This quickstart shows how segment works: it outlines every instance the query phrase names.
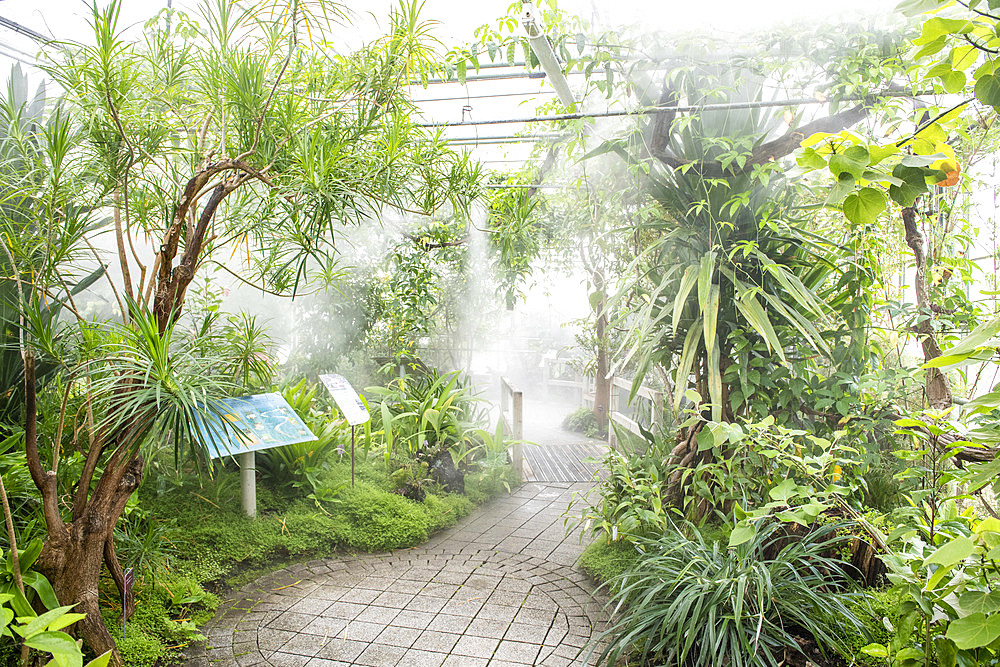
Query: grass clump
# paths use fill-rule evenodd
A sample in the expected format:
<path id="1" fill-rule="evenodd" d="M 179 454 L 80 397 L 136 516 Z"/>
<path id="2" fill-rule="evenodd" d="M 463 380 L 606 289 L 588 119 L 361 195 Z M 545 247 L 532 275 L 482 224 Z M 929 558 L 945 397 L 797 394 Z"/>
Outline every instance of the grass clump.
<path id="1" fill-rule="evenodd" d="M 609 542 L 606 537 L 601 535 L 585 549 L 578 562 L 582 570 L 595 581 L 601 584 L 606 584 L 621 576 L 636 564 L 643 554 L 631 543 L 624 541 Z"/>
<path id="2" fill-rule="evenodd" d="M 655 540 L 639 540 L 637 545 L 644 553 L 609 584 L 616 620 L 595 645 L 605 645 L 597 661 L 603 665 L 635 660 L 640 664 L 688 665 L 692 667 L 777 667 L 785 662 L 786 652 L 802 654 L 801 640 L 815 640 L 820 651 L 846 652 L 845 637 L 866 635 L 865 624 L 848 605 L 851 596 L 831 590 L 831 576 L 848 586 L 850 579 L 843 574 L 841 561 L 825 555 L 838 546 L 835 526 L 824 526 L 800 540 L 788 541 L 779 522 L 759 526 L 754 539 L 731 549 L 719 542 L 706 542 L 696 531 L 693 538 L 674 530 Z"/>

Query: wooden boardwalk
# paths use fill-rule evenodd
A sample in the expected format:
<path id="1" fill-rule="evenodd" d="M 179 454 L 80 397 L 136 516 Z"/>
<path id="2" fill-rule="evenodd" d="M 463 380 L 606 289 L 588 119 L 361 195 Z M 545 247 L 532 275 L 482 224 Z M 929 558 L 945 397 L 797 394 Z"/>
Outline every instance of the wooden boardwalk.
<path id="1" fill-rule="evenodd" d="M 600 462 L 607 450 L 607 444 L 597 440 L 586 440 L 562 444 L 524 444 L 523 451 L 525 466 L 525 481 L 546 482 L 587 482 L 592 480 L 601 468 Z"/>

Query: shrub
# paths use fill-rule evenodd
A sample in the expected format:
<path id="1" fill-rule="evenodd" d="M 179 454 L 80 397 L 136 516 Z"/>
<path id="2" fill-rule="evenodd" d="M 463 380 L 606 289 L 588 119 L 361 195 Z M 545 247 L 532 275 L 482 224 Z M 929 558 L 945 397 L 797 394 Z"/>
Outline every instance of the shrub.
<path id="1" fill-rule="evenodd" d="M 582 433 L 591 438 L 604 438 L 607 434 L 606 428 L 602 428 L 596 417 L 591 409 L 586 407 L 581 407 L 565 417 L 562 424 L 565 429 L 576 432 Z"/>
<path id="2" fill-rule="evenodd" d="M 399 495 L 386 492 L 359 482 L 355 488 L 345 490 L 335 510 L 337 516 L 345 519 L 350 528 L 343 536 L 348 546 L 369 551 L 383 551 L 415 545 L 427 539 L 431 522 L 424 507 Z"/>
<path id="3" fill-rule="evenodd" d="M 642 663 L 716 667 L 777 666 L 784 663 L 785 653 L 802 654 L 799 638 L 815 639 L 821 652 L 844 651 L 845 637 L 865 633 L 864 625 L 845 603 L 854 596 L 835 590 L 851 582 L 842 570 L 843 563 L 825 555 L 839 547 L 835 526 L 823 526 L 800 540 L 788 540 L 780 522 L 761 526 L 752 540 L 729 550 L 719 542 L 707 543 L 697 532 L 692 539 L 674 529 L 657 540 L 640 540 L 637 545 L 645 553 L 610 585 L 616 620 L 597 640 L 607 642 L 599 661 L 611 665 L 636 653 Z M 777 554 L 767 559 L 764 555 L 777 549 Z"/>
<path id="4" fill-rule="evenodd" d="M 641 554 L 632 543 L 623 541 L 612 542 L 607 540 L 605 536 L 600 536 L 585 549 L 579 560 L 579 565 L 583 571 L 596 581 L 603 584 L 618 578 L 637 563 L 640 558 Z"/>

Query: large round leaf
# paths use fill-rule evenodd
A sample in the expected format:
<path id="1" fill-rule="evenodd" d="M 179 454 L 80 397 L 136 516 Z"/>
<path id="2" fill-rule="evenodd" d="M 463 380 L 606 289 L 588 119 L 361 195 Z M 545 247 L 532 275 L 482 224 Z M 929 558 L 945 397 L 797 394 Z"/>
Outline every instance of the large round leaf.
<path id="1" fill-rule="evenodd" d="M 981 612 L 977 612 L 951 622 L 946 633 L 946 637 L 954 642 L 959 649 L 973 649 L 987 646 L 1000 637 L 1000 616 L 996 615 L 987 616 Z"/>
<path id="2" fill-rule="evenodd" d="M 991 106 L 996 106 L 1000 105 L 1000 77 L 993 74 L 987 74 L 980 77 L 976 83 L 974 90 L 976 98 L 985 104 Z"/>
<path id="3" fill-rule="evenodd" d="M 881 190 L 871 187 L 865 187 L 847 197 L 844 201 L 843 209 L 846 216 L 850 221 L 859 224 L 872 224 L 887 207 L 887 200 L 885 195 Z"/>

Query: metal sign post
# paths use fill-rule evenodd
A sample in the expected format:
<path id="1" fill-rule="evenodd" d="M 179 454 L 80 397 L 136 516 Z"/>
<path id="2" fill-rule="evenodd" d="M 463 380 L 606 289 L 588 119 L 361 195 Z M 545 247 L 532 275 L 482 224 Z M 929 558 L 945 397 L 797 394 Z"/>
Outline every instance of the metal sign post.
<path id="1" fill-rule="evenodd" d="M 122 618 L 123 626 L 123 638 L 124 640 L 126 623 L 131 614 L 128 605 L 128 598 L 133 589 L 134 583 L 134 569 L 130 567 L 124 570 L 122 598 L 123 614 Z M 134 605 L 131 611 L 134 612 Z"/>
<path id="2" fill-rule="evenodd" d="M 335 374 L 319 375 L 319 378 L 333 398 L 347 421 L 351 426 L 351 454 L 352 488 L 355 484 L 355 429 L 356 425 L 364 424 L 371 419 L 367 408 L 357 393 L 343 376 Z"/>

